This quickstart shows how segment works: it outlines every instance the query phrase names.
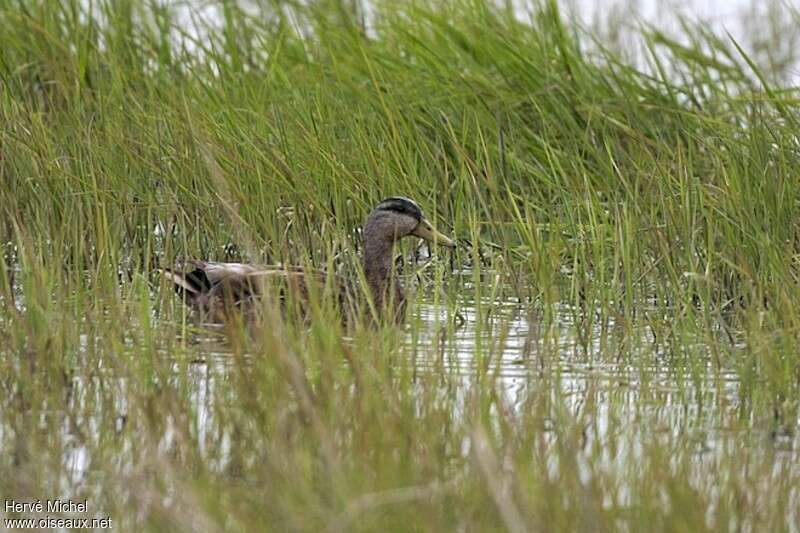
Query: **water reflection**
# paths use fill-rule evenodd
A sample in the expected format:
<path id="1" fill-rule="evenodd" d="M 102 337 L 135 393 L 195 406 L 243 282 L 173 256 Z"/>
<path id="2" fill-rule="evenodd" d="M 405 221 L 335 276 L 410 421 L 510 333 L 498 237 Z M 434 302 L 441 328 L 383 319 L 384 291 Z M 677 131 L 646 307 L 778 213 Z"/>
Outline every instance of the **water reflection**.
<path id="1" fill-rule="evenodd" d="M 411 319 L 422 322 L 407 333 L 402 349 L 417 376 L 446 375 L 448 386 L 457 383 L 463 390 L 459 403 L 463 403 L 474 379 L 490 379 L 513 413 L 521 411 L 532 395 L 546 389 L 553 402 L 561 403 L 574 419 L 582 419 L 593 429 L 587 436 L 587 446 L 607 438 L 610 425 L 626 428 L 636 434 L 638 421 L 647 420 L 646 427 L 668 434 L 671 439 L 683 438 L 689 433 L 698 453 L 705 454 L 720 450 L 726 439 L 740 436 L 730 428 L 739 427 L 740 383 L 736 368 L 715 368 L 709 357 L 691 367 L 673 362 L 651 342 L 652 335 L 646 325 L 638 329 L 639 341 L 626 340 L 633 348 L 623 357 L 606 353 L 613 324 L 594 325 L 587 342 L 575 336 L 574 311 L 566 306 L 559 308 L 554 325 L 546 326 L 531 317 L 519 304 L 511 302 L 493 302 L 491 315 L 482 317 L 475 306 L 461 306 L 459 320 L 455 321 L 445 308 L 426 303 L 418 305 Z M 216 457 L 224 457 L 230 446 L 230 436 L 218 431 L 220 423 L 215 417 L 216 387 L 238 362 L 217 336 L 197 336 L 194 348 L 198 355 L 188 366 L 188 379 L 195 426 L 201 452 L 205 453 L 209 442 L 214 442 Z M 797 459 L 797 427 L 785 427 L 771 435 L 762 435 L 777 450 Z M 636 449 L 616 456 L 629 460 L 636 458 Z M 167 448 L 173 437 L 168 430 L 164 436 Z M 81 452 L 76 452 L 75 463 L 81 465 Z M 174 372 L 180 374 L 180 366 L 176 362 Z M 459 327 L 447 326 L 457 321 Z M 445 336 L 444 327 L 452 330 Z"/>
<path id="2" fill-rule="evenodd" d="M 652 342 L 652 334 L 645 326 L 638 330 L 639 340 L 626 339 L 633 348 L 620 358 L 618 349 L 610 350 L 615 324 L 595 324 L 584 340 L 575 337 L 575 310 L 563 305 L 550 325 L 515 302 L 500 301 L 485 305 L 462 304 L 458 321 L 443 308 L 424 302 L 414 307 L 410 320 L 420 322 L 408 329 L 402 349 L 422 389 L 439 380 L 457 416 L 463 416 L 476 382 L 495 389 L 508 413 L 493 413 L 511 423 L 532 415 L 530 411 L 550 404 L 553 413 L 544 413 L 542 430 L 550 475 L 557 480 L 564 419 L 581 428 L 577 466 L 582 482 L 614 473 L 618 479 L 639 475 L 639 466 L 658 445 L 671 453 L 675 470 L 687 459 L 698 468 L 692 475 L 697 488 L 708 488 L 707 475 L 716 468 L 731 468 L 730 458 L 742 453 L 762 452 L 779 478 L 800 477 L 796 424 L 772 430 L 758 430 L 752 420 L 741 421 L 738 376 L 733 368 L 714 368 L 709 359 L 691 368 L 670 361 Z M 190 409 L 190 430 L 208 470 L 222 472 L 229 468 L 235 443 L 226 420 L 220 419 L 228 395 L 243 393 L 230 385 L 231 372 L 241 372 L 242 361 L 213 335 L 196 337 L 181 361 L 170 353 L 162 356 L 173 359 L 166 386 L 185 391 Z M 60 480 L 62 494 L 69 496 L 93 491 L 92 450 L 102 449 L 104 408 L 111 407 L 117 431 L 122 434 L 128 423 L 126 398 L 142 394 L 128 378 L 99 378 L 86 375 L 75 377 L 67 412 L 85 414 L 85 419 L 74 420 L 58 413 L 65 475 Z M 166 413 L 157 446 L 159 454 L 168 455 L 185 444 L 182 425 Z M 135 432 L 128 430 L 125 445 L 116 451 L 120 471 L 131 471 L 138 459 Z M 631 498 L 625 485 L 617 487 L 607 506 L 620 505 Z M 0 424 L 0 443 L 13 438 Z M 461 454 L 470 454 L 470 439 L 463 440 Z M 111 403 L 103 399 L 108 387 L 115 389 Z M 245 359 L 245 366 L 256 367 L 258 359 Z M 138 431 L 153 431 L 138 420 Z M 441 336 L 442 327 L 451 329 L 448 335 Z M 800 503 L 796 491 L 791 500 Z"/>
<path id="3" fill-rule="evenodd" d="M 443 309 L 423 304 L 418 311 L 429 335 L 419 339 L 408 339 L 406 349 L 415 355 L 415 369 L 458 375 L 465 390 L 476 374 L 482 371 L 492 378 L 513 414 L 524 410 L 532 393 L 545 387 L 553 403 L 561 403 L 569 412 L 570 417 L 586 425 L 584 446 L 601 448 L 611 437 L 624 444 L 613 456 L 604 448 L 602 464 L 607 468 L 618 468 L 635 463 L 642 455 L 641 443 L 652 439 L 652 432 L 660 433 L 667 449 L 674 449 L 676 441 L 685 440 L 698 462 L 713 463 L 725 452 L 745 442 L 747 446 L 764 447 L 776 452 L 776 464 L 793 465 L 798 458 L 797 421 L 765 431 L 748 430 L 753 420 L 741 421 L 739 375 L 733 366 L 716 368 L 700 343 L 696 356 L 705 356 L 705 360 L 692 366 L 676 363 L 652 342 L 653 335 L 646 325 L 637 329 L 640 342 L 631 343 L 637 347 L 621 359 L 602 350 L 610 344 L 604 338 L 614 324 L 596 325 L 591 332 L 589 346 L 575 336 L 574 311 L 562 306 L 556 320 L 555 336 L 551 330 L 550 349 L 540 350 L 544 335 L 541 322 L 532 322 L 521 307 L 513 303 L 494 303 L 495 312 L 481 327 L 475 308 L 464 309 L 465 322 L 442 352 L 425 348 L 437 342 L 435 331 L 449 320 Z M 626 431 L 626 438 L 610 435 L 609 431 Z M 481 351 L 483 360 L 475 355 Z"/>
<path id="4" fill-rule="evenodd" d="M 629 480 L 649 474 L 641 465 L 652 459 L 654 448 L 671 455 L 669 466 L 672 472 L 679 472 L 687 462 L 695 466 L 687 475 L 694 491 L 711 494 L 707 522 L 709 528 L 718 527 L 715 514 L 724 504 L 714 478 L 722 472 L 730 472 L 724 476 L 747 478 L 749 469 L 767 471 L 775 483 L 787 479 L 800 480 L 797 419 L 761 431 L 751 416 L 743 421 L 739 395 L 741 383 L 734 367 L 715 368 L 710 357 L 694 368 L 673 362 L 652 343 L 653 336 L 647 327 L 638 328 L 639 348 L 619 360 L 603 351 L 604 337 L 614 324 L 596 325 L 590 334 L 589 350 L 575 335 L 574 311 L 562 306 L 556 320 L 555 351 L 538 349 L 544 336 L 541 323 L 533 322 L 519 305 L 493 303 L 498 312 L 481 326 L 475 308 L 464 309 L 465 321 L 446 350 L 447 357 L 419 347 L 435 342 L 434 331 L 448 320 L 442 309 L 423 304 L 418 311 L 430 334 L 426 338 L 408 342 L 407 349 L 417 354 L 416 367 L 458 374 L 465 391 L 481 366 L 475 348 L 497 342 L 498 331 L 503 342 L 483 351 L 491 353 L 491 363 L 484 366 L 513 416 L 522 419 L 533 395 L 545 394 L 552 405 L 560 405 L 583 431 L 576 464 L 581 482 L 587 486 L 599 477 Z M 557 418 L 548 418 L 545 434 L 549 476 L 555 483 L 559 478 L 561 441 Z M 627 480 L 608 492 L 605 509 L 633 504 Z M 800 502 L 800 493 L 794 489 L 788 497 L 794 510 Z M 761 463 L 746 458 L 755 452 Z M 737 458 L 741 459 L 742 472 L 737 471 Z M 697 355 L 706 354 L 701 344 Z M 771 486 L 760 487 L 765 493 Z"/>

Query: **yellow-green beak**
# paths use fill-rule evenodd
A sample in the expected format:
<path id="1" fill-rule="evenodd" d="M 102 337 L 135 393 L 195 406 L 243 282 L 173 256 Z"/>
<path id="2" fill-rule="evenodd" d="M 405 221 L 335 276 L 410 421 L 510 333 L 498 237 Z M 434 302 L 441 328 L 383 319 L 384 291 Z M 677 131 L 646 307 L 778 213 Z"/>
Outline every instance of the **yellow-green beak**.
<path id="1" fill-rule="evenodd" d="M 414 235 L 422 238 L 439 245 L 455 248 L 456 243 L 452 240 L 432 227 L 432 225 L 427 220 L 423 218 L 412 233 Z"/>

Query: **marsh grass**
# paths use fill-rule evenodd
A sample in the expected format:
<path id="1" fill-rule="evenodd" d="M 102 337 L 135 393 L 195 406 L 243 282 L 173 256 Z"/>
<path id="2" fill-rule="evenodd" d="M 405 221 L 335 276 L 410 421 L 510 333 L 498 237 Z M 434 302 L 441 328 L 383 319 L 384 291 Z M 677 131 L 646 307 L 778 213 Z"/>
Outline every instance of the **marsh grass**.
<path id="1" fill-rule="evenodd" d="M 3 243 L 0 258 L 0 494 L 4 499 L 88 498 L 92 514 L 110 515 L 123 530 L 571 530 L 797 530 L 798 324 L 798 93 L 732 42 L 687 23 L 683 42 L 646 28 L 638 30 L 648 63 L 633 67 L 589 32 L 565 22 L 556 2 L 536 3 L 523 23 L 512 10 L 481 1 L 372 3 L 369 9 L 346 2 L 213 4 L 217 22 L 190 30 L 183 6 L 159 2 L 0 1 L 0 218 Z M 372 205 L 392 193 L 411 196 L 462 245 L 452 254 L 407 243 L 401 247 L 403 278 L 418 286 L 418 302 L 436 310 L 432 320 L 413 307 L 406 330 L 360 326 L 343 331 L 323 293 L 314 299 L 310 321 L 294 322 L 266 307 L 261 327 L 209 330 L 197 324 L 153 269 L 193 258 L 305 263 L 334 270 L 358 264 L 359 227 Z M 507 343 L 516 339 L 523 345 L 512 367 L 507 362 Z"/>

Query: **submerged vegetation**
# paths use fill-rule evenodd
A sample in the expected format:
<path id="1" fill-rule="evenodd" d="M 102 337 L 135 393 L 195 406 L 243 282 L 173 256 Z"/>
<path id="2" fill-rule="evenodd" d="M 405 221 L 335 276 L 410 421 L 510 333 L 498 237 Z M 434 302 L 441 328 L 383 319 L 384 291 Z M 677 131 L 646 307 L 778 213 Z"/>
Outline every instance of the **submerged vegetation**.
<path id="1" fill-rule="evenodd" d="M 642 52 L 635 63 L 569 20 L 555 1 L 536 3 L 524 12 L 483 0 L 442 2 L 219 2 L 200 6 L 128 0 L 0 1 L 0 451 L 0 496 L 18 500 L 87 499 L 90 516 L 108 516 L 123 530 L 568 530 L 797 530 L 800 374 L 799 91 L 785 84 L 788 65 L 749 56 L 743 45 L 687 22 L 679 40 L 647 27 L 635 30 Z M 456 251 L 436 254 L 412 241 L 400 247 L 397 267 L 416 290 L 405 329 L 363 327 L 344 333 L 322 293 L 310 311 L 320 319 L 298 323 L 267 312 L 260 328 L 211 329 L 197 323 L 154 270 L 193 258 L 299 264 L 332 270 L 359 264 L 360 225 L 373 205 L 389 195 L 411 196 L 460 245 Z M 798 12 L 781 3 L 782 17 L 800 23 Z"/>

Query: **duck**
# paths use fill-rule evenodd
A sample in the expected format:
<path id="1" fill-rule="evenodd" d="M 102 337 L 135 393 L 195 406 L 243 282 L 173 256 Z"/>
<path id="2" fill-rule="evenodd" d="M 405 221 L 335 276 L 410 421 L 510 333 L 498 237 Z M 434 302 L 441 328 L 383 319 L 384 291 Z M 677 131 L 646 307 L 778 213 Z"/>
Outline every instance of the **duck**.
<path id="1" fill-rule="evenodd" d="M 405 237 L 414 236 L 444 247 L 456 248 L 455 241 L 438 231 L 424 215 L 418 203 L 408 197 L 395 196 L 384 199 L 370 212 L 362 228 L 363 250 L 361 261 L 364 277 L 349 279 L 317 269 L 292 265 L 265 265 L 195 260 L 189 262 L 192 268 L 183 272 L 167 268 L 158 270 L 168 280 L 189 307 L 199 312 L 206 321 L 222 323 L 241 315 L 251 318 L 270 296 L 279 298 L 284 307 L 288 299 L 301 306 L 306 305 L 312 288 L 321 289 L 330 283 L 336 292 L 339 311 L 351 319 L 357 309 L 368 310 L 373 319 L 397 323 L 404 321 L 407 302 L 406 294 L 396 275 L 393 252 L 395 244 Z M 366 296 L 371 300 L 364 305 L 353 305 Z"/>

